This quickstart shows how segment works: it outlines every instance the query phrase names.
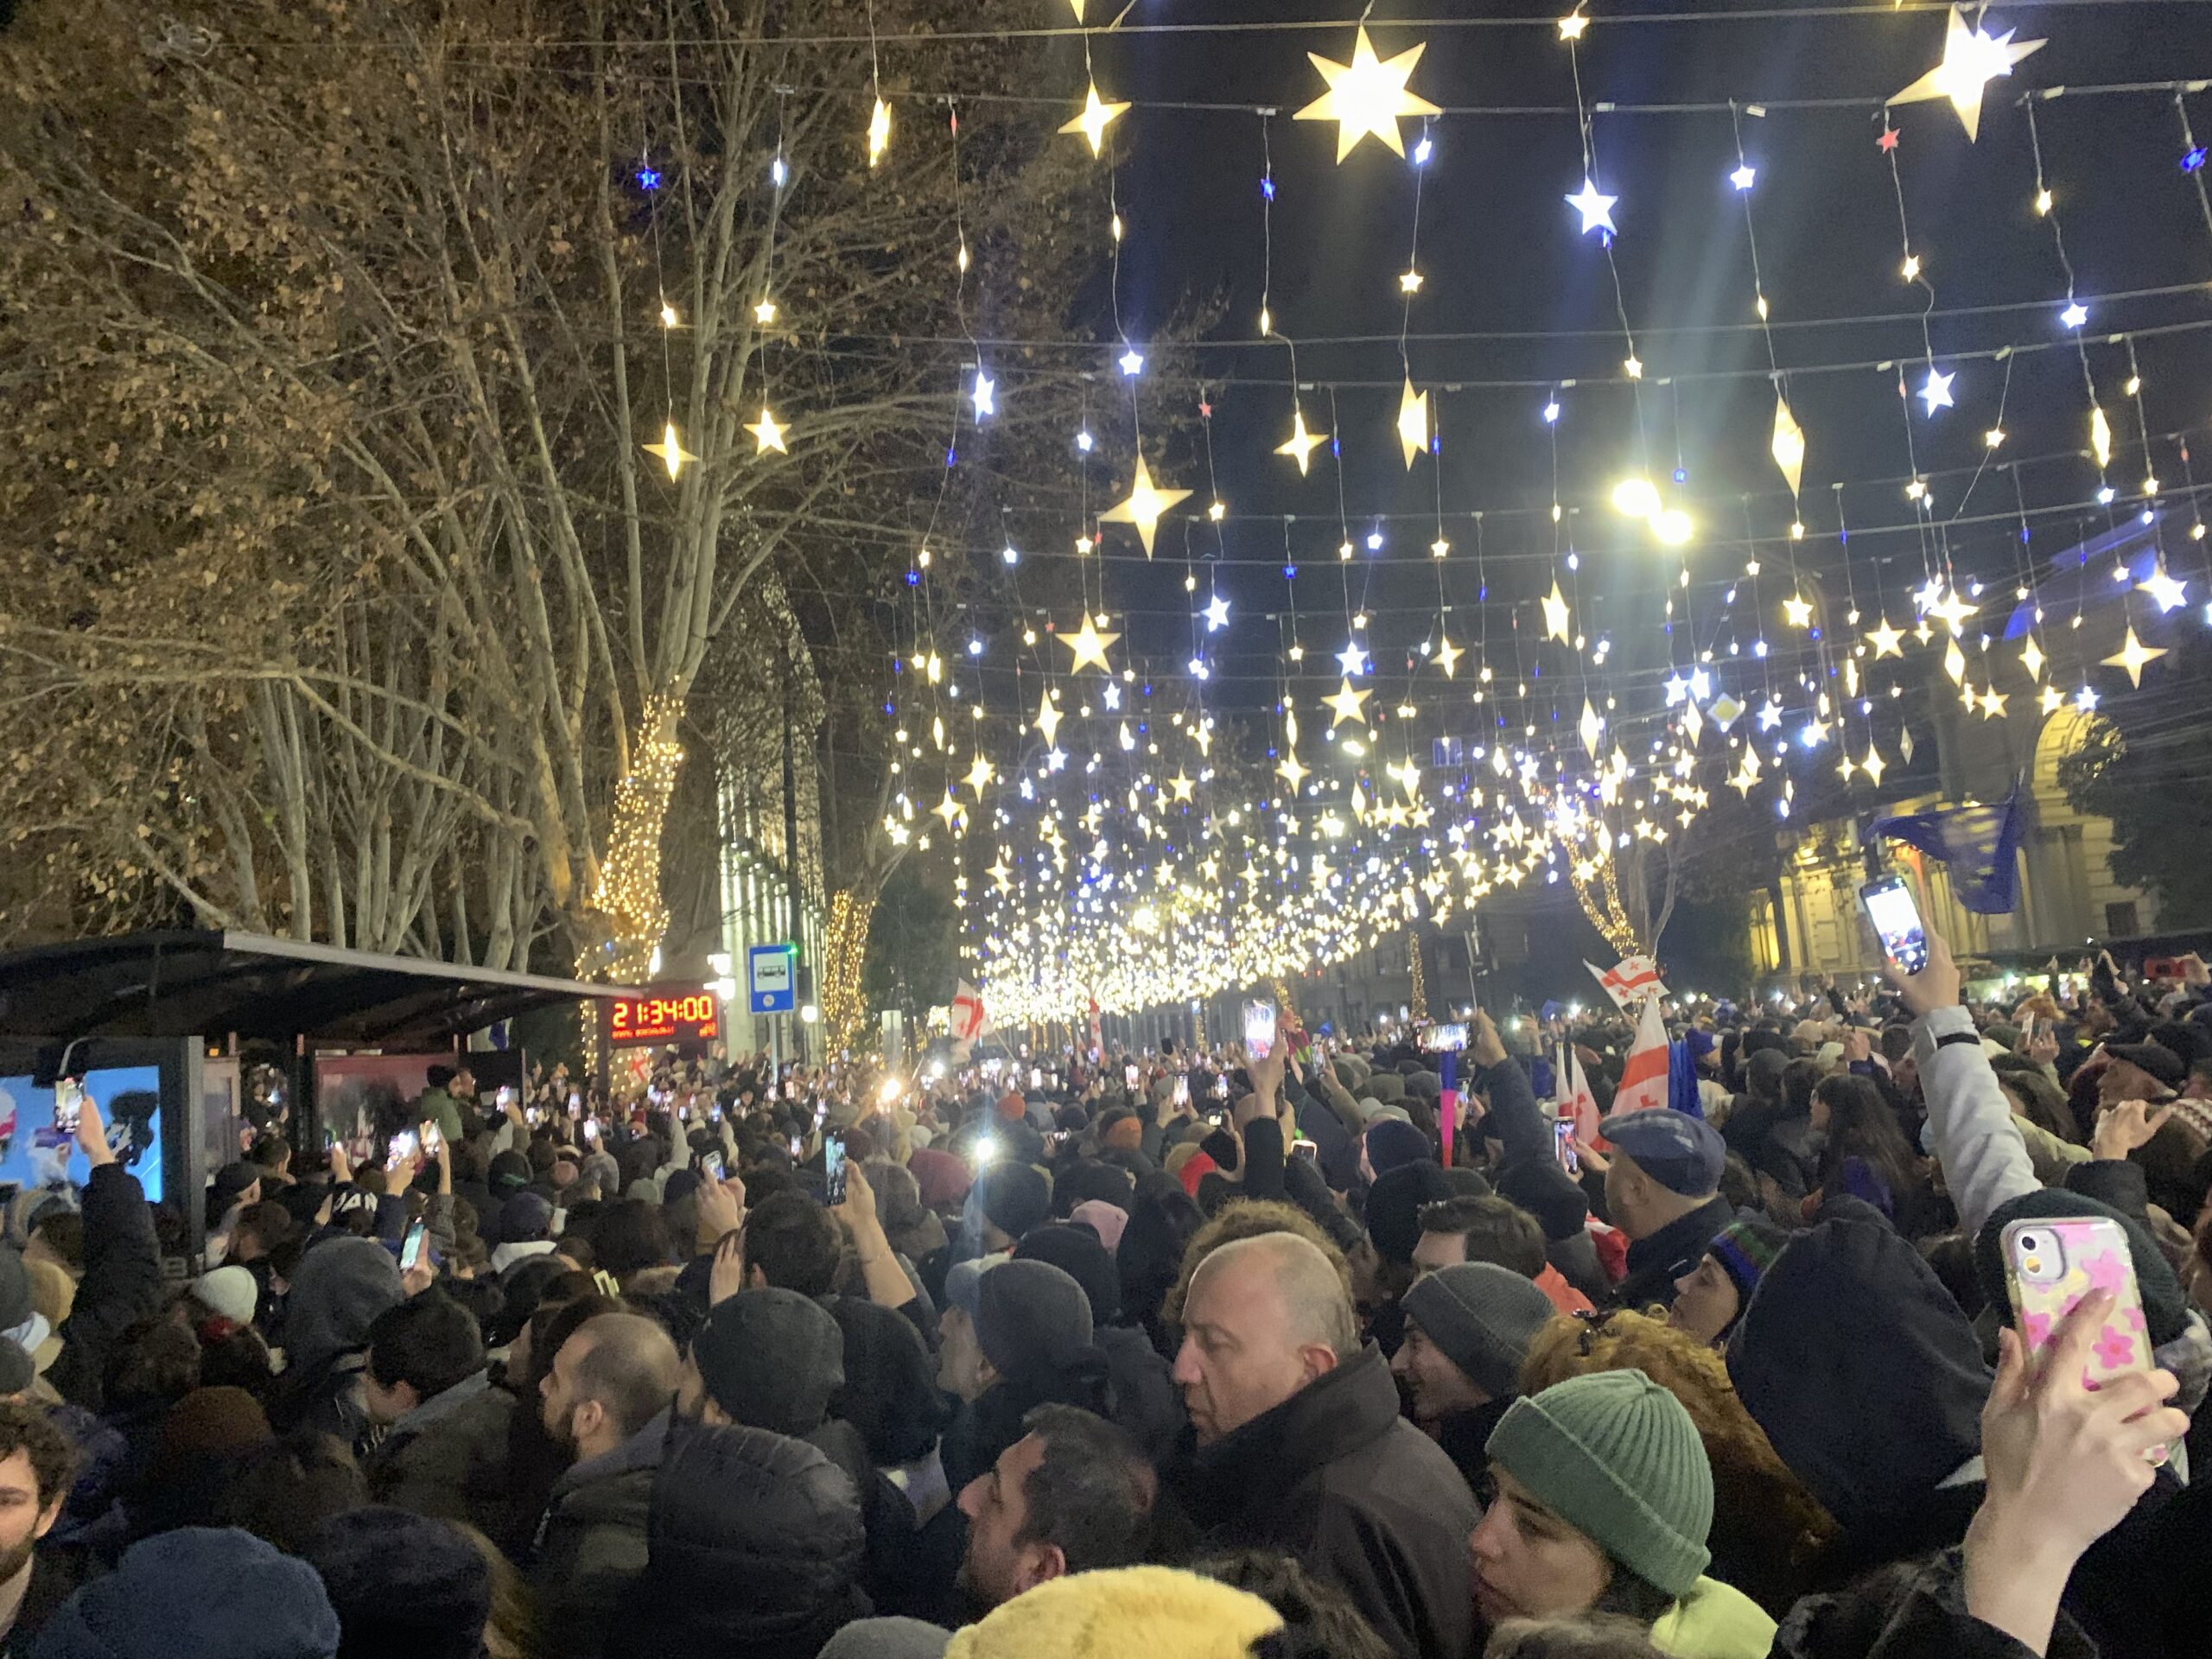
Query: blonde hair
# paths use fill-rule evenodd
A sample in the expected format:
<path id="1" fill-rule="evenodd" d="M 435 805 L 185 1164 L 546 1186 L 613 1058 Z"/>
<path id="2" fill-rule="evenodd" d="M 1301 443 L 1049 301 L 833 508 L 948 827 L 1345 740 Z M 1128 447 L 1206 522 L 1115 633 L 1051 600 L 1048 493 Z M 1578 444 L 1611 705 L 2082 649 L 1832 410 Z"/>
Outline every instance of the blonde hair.
<path id="1" fill-rule="evenodd" d="M 1636 1369 L 1675 1395 L 1687 1409 L 1706 1447 L 1714 1486 L 1714 1539 L 1729 1552 L 1758 1560 L 1782 1573 L 1802 1568 L 1840 1535 L 1837 1524 L 1781 1458 L 1732 1389 L 1721 1354 L 1654 1314 L 1619 1309 L 1592 1319 L 1570 1315 L 1557 1317 L 1540 1329 L 1527 1351 L 1521 1378 L 1523 1395 L 1533 1395 L 1568 1377 L 1609 1370 Z"/>
<path id="2" fill-rule="evenodd" d="M 452 1522 L 486 1562 L 491 1579 L 491 1607 L 482 1637 L 485 1659 L 536 1659 L 540 1648 L 537 1612 L 534 1594 L 527 1580 L 489 1536 L 466 1522 Z"/>

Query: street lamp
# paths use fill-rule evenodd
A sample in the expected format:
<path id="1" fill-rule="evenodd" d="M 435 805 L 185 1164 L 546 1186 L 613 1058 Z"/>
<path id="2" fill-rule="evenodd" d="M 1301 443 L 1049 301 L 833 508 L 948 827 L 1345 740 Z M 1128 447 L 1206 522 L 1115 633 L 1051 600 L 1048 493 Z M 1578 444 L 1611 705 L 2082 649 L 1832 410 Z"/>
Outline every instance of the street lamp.
<path id="1" fill-rule="evenodd" d="M 803 1023 L 809 1026 L 817 1023 L 820 1018 L 820 1011 L 818 1006 L 810 1003 L 802 1007 L 799 1011 L 800 1018 Z"/>

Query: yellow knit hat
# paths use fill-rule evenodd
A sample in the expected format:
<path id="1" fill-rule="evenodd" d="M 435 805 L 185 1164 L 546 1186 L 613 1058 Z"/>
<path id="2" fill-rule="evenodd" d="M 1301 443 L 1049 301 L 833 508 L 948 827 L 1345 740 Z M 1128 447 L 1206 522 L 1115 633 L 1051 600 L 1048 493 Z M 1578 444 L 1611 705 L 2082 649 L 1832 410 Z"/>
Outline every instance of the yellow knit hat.
<path id="1" fill-rule="evenodd" d="M 959 1631 L 946 1649 L 946 1659 L 1117 1659 L 1140 1653 L 1148 1659 L 1246 1659 L 1255 1639 L 1281 1627 L 1281 1615 L 1258 1597 L 1192 1573 L 1165 1567 L 1145 1566 L 1084 1573 L 1050 1581 L 1003 1605 L 980 1623 Z"/>

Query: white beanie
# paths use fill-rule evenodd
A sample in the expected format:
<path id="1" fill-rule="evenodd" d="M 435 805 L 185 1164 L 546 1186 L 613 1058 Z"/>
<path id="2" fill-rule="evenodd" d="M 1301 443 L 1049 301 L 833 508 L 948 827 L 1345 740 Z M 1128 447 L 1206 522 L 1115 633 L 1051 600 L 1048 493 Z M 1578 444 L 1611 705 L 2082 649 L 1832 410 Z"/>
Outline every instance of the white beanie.
<path id="1" fill-rule="evenodd" d="M 229 1265 L 218 1268 L 195 1281 L 192 1294 L 213 1313 L 241 1325 L 251 1324 L 257 1304 L 257 1284 L 251 1274 L 243 1266 Z"/>

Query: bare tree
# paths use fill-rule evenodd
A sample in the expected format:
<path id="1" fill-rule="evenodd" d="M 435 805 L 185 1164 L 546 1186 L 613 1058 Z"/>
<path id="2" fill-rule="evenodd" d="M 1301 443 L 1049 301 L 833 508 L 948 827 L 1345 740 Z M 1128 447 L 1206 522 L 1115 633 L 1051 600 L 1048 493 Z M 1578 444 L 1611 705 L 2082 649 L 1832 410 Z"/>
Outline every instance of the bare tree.
<path id="1" fill-rule="evenodd" d="M 35 0 L 16 21 L 0 105 L 0 372 L 23 440 L 0 499 L 18 534 L 0 549 L 0 648 L 17 732 L 0 774 L 0 821 L 86 925 L 183 908 L 201 919 L 510 966 L 550 931 L 582 970 L 637 973 L 667 923 L 658 861 L 684 709 L 708 651 L 757 572 L 819 561 L 899 565 L 937 493 L 991 487 L 990 446 L 1065 424 L 1074 396 L 1041 367 L 950 479 L 944 458 L 974 349 L 946 338 L 957 289 L 979 333 L 1055 334 L 1098 240 L 1068 202 L 1087 165 L 1035 111 L 902 124 L 872 161 L 867 10 L 848 0 L 257 0 L 180 6 L 154 35 L 122 0 Z M 904 51 L 886 69 L 932 86 L 1014 83 L 1033 70 L 1028 47 L 965 40 Z M 969 16 L 934 0 L 880 0 L 874 25 L 902 35 Z"/>

